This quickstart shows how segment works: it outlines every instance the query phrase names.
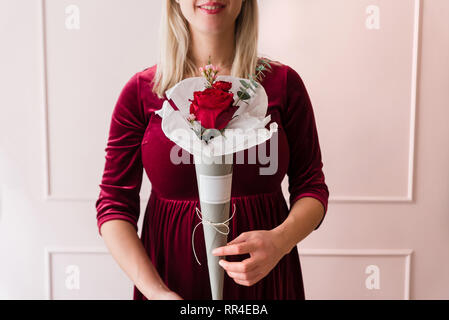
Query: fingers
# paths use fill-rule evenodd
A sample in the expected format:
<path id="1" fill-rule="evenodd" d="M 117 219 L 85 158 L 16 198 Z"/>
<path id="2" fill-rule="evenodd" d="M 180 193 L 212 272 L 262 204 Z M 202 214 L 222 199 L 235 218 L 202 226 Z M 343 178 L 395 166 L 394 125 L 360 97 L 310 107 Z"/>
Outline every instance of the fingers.
<path id="1" fill-rule="evenodd" d="M 234 244 L 245 241 L 248 239 L 249 234 L 248 232 L 244 232 L 242 233 L 237 237 L 228 243 L 228 245 L 233 244 Z"/>
<path id="2" fill-rule="evenodd" d="M 235 279 L 233 280 L 238 284 L 245 286 L 251 286 L 253 283 L 247 280 L 243 280 Z"/>
<path id="3" fill-rule="evenodd" d="M 216 256 L 237 255 L 239 255 L 249 253 L 253 251 L 257 248 L 257 245 L 253 242 L 239 242 L 241 243 L 229 244 L 228 245 L 221 247 L 217 248 L 212 251 L 212 254 Z"/>
<path id="4" fill-rule="evenodd" d="M 219 261 L 220 266 L 221 266 L 227 271 L 239 273 L 245 273 L 256 270 L 257 265 L 256 261 L 252 258 L 248 258 L 244 260 L 237 262 L 231 262 L 224 260 L 223 259 Z"/>
<path id="5" fill-rule="evenodd" d="M 241 273 L 229 271 L 227 271 L 228 275 L 235 280 L 250 281 L 256 279 L 260 275 L 260 271 L 258 271 L 257 269 L 246 273 Z"/>
<path id="6" fill-rule="evenodd" d="M 253 262 L 249 261 L 250 259 L 243 260 L 245 261 L 234 263 L 236 262 L 228 262 L 224 260 L 221 260 L 220 263 L 224 268 L 229 276 L 238 284 L 246 286 L 250 286 L 260 280 L 261 276 L 261 272 Z M 243 270 L 241 271 L 234 271 L 236 270 Z M 223 266 L 226 265 L 226 267 Z"/>
<path id="7" fill-rule="evenodd" d="M 252 286 L 263 278 L 263 276 L 261 272 L 255 271 L 257 272 L 251 272 L 246 274 L 240 273 L 227 272 L 230 277 L 238 284 L 245 286 Z"/>

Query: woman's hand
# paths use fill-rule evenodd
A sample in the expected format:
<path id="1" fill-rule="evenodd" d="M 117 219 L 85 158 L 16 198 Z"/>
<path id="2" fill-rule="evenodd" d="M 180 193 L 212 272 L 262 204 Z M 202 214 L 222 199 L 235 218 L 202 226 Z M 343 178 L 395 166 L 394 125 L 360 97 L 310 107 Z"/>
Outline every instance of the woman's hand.
<path id="1" fill-rule="evenodd" d="M 256 283 L 267 275 L 277 264 L 284 255 L 289 251 L 282 240 L 282 236 L 278 232 L 274 230 L 261 230 L 246 232 L 243 233 L 225 246 L 214 249 L 212 252 L 215 256 L 250 254 L 250 257 L 240 262 L 232 262 L 222 259 L 219 263 L 226 271 L 229 276 L 237 283 L 246 286 L 250 286 Z"/>

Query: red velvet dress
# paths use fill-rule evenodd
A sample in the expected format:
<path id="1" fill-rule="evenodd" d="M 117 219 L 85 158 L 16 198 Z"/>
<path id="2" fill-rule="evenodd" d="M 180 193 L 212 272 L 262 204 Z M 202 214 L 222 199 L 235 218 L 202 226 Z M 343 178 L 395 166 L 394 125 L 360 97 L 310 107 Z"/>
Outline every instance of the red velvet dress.
<path id="1" fill-rule="evenodd" d="M 190 164 L 173 164 L 170 160 L 170 151 L 174 144 L 161 130 L 161 118 L 153 112 L 162 107 L 162 102 L 151 90 L 152 82 L 157 67 L 153 66 L 135 74 L 124 86 L 113 111 L 106 151 L 106 162 L 96 205 L 98 226 L 111 219 L 123 219 L 137 227 L 140 209 L 139 195 L 143 172 L 147 174 L 152 187 L 144 218 L 141 239 L 151 260 L 168 287 L 185 299 L 211 299 L 207 262 L 202 226 L 198 227 L 195 236 L 195 247 L 201 266 L 196 261 L 192 250 L 191 239 L 193 229 L 199 221 L 194 208 L 199 205 L 196 177 L 192 154 Z M 268 115 L 279 124 L 278 139 L 279 156 L 277 172 L 273 175 L 260 175 L 259 168 L 269 166 L 260 164 L 257 158 L 255 164 L 249 164 L 246 150 L 243 164 L 238 164 L 234 155 L 231 201 L 231 209 L 236 203 L 236 214 L 229 224 L 228 242 L 247 230 L 270 230 L 282 223 L 290 212 L 281 190 L 281 182 L 287 173 L 289 182 L 290 206 L 301 197 L 314 197 L 322 203 L 326 213 L 329 194 L 322 169 L 323 165 L 313 109 L 302 79 L 291 67 L 278 63 L 273 63 L 273 72 L 267 73 L 262 83 L 269 98 Z M 252 286 L 243 286 L 236 283 L 225 272 L 224 299 L 305 299 L 301 267 L 296 247 L 281 259 L 275 268 L 264 278 Z M 147 298 L 134 286 L 134 300 Z M 227 256 L 228 261 L 243 260 L 247 255 Z M 265 148 L 268 154 L 270 140 Z"/>

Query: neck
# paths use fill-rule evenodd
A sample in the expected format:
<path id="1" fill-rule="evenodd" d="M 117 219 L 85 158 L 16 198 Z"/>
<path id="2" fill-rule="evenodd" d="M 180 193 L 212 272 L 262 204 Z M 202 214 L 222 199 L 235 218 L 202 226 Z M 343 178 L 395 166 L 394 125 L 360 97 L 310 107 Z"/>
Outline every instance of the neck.
<path id="1" fill-rule="evenodd" d="M 212 64 L 218 66 L 221 74 L 229 74 L 233 63 L 235 52 L 235 42 L 234 27 L 232 29 L 222 33 L 213 35 L 197 32 L 191 32 L 191 39 L 190 56 L 193 62 L 198 68 L 207 65 L 210 58 Z"/>

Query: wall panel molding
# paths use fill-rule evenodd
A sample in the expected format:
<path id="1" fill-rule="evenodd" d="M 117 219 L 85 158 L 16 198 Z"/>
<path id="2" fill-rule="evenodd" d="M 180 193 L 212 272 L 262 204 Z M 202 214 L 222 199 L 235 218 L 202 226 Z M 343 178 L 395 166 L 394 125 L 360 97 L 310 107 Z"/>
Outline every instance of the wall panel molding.
<path id="1" fill-rule="evenodd" d="M 409 136 L 408 178 L 407 187 L 407 193 L 405 197 L 374 196 L 372 197 L 368 196 L 354 197 L 349 195 L 345 196 L 329 196 L 329 202 L 355 203 L 360 202 L 413 202 L 414 198 L 414 166 L 415 150 L 416 128 L 417 92 L 418 94 L 418 74 L 419 64 L 420 42 L 421 18 L 421 0 L 410 0 L 414 2 L 414 13 L 413 36 L 411 76 L 410 82 L 411 86 L 410 97 L 410 101 Z"/>
<path id="2" fill-rule="evenodd" d="M 331 256 L 346 257 L 352 257 L 356 256 L 360 257 L 367 256 L 391 256 L 404 257 L 405 261 L 403 299 L 408 301 L 410 298 L 410 282 L 411 258 L 413 251 L 412 249 L 307 249 L 297 248 L 300 256 L 322 256 L 327 257 Z"/>
<path id="3" fill-rule="evenodd" d="M 99 254 L 110 254 L 106 248 L 102 247 L 72 247 L 52 246 L 48 246 L 44 248 L 45 252 L 44 254 L 45 262 L 44 260 L 45 269 L 45 273 L 44 277 L 45 285 L 45 294 L 46 300 L 53 300 L 52 283 L 52 277 L 51 260 L 52 254 L 84 254 L 88 253 Z"/>

